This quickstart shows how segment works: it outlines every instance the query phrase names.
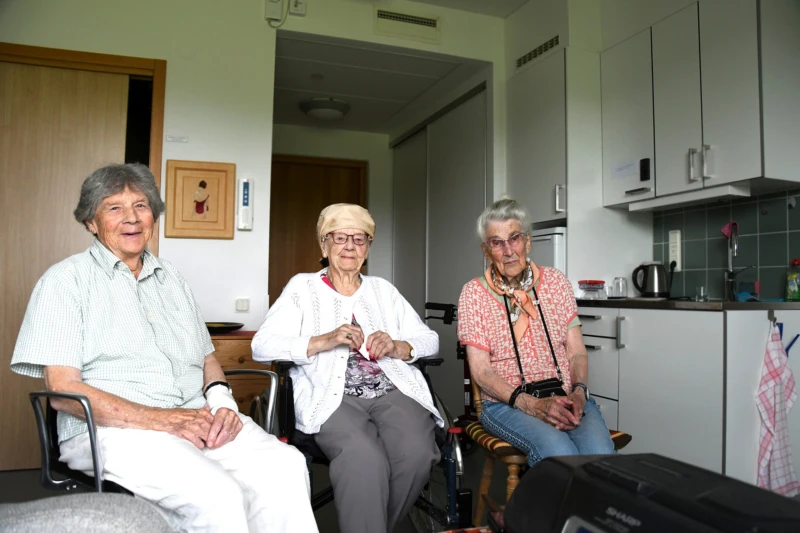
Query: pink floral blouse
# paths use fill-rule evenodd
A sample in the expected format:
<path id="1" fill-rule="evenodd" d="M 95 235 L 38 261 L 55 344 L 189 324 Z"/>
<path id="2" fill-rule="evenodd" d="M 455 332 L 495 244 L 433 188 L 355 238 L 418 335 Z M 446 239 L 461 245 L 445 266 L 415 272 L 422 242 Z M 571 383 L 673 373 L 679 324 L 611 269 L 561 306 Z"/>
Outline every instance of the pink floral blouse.
<path id="1" fill-rule="evenodd" d="M 485 278 L 481 276 L 470 281 L 463 287 L 458 304 L 458 336 L 462 345 L 473 346 L 489 353 L 492 367 L 497 374 L 515 387 L 521 384 L 520 373 L 515 354 L 505 307 L 502 296 L 495 293 L 487 286 Z M 560 271 L 549 267 L 539 267 L 540 277 L 535 286 L 562 374 L 565 392 L 571 389 L 570 365 L 566 352 L 566 336 L 569 329 L 580 325 L 577 315 L 577 305 L 570 282 Z M 526 382 L 537 381 L 557 377 L 542 322 L 536 314 L 518 343 L 519 351 Z M 492 401 L 499 400 L 482 391 L 482 399 Z M 535 301 L 532 289 L 528 294 Z"/>

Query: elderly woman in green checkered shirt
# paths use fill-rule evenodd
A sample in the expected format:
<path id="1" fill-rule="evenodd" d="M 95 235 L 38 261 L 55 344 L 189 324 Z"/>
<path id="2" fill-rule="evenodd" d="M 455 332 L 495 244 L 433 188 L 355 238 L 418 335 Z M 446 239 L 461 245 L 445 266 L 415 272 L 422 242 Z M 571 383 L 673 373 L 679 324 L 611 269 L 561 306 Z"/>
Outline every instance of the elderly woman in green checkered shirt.
<path id="1" fill-rule="evenodd" d="M 17 342 L 10 368 L 18 373 L 44 379 L 48 390 L 86 395 L 92 404 L 105 476 L 141 497 L 158 504 L 173 528 L 180 531 L 207 530 L 233 532 L 262 531 L 313 532 L 317 530 L 310 504 L 307 471 L 303 455 L 265 432 L 248 417 L 240 414 L 220 366 L 199 308 L 186 282 L 172 265 L 146 250 L 156 221 L 164 209 L 152 173 L 142 164 L 126 164 L 101 167 L 84 181 L 75 216 L 96 238 L 90 248 L 51 267 L 35 286 Z M 59 411 L 58 426 L 61 460 L 71 468 L 92 473 L 91 454 L 87 430 L 79 404 L 68 400 L 53 400 L 53 407 Z"/>

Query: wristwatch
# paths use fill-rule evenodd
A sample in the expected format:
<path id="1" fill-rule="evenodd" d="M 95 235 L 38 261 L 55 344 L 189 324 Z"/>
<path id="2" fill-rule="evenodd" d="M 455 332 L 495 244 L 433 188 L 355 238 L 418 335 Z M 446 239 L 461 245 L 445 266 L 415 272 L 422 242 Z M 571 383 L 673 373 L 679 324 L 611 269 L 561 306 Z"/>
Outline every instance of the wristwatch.
<path id="1" fill-rule="evenodd" d="M 207 393 L 212 387 L 220 385 L 224 386 L 230 391 L 232 390 L 230 384 L 224 381 L 216 381 L 211 383 L 205 388 L 205 389 L 203 393 L 205 397 Z"/>
<path id="2" fill-rule="evenodd" d="M 588 401 L 590 397 L 589 390 L 586 384 L 579 382 L 577 382 L 573 384 L 572 388 L 572 392 L 574 392 L 576 388 L 582 388 L 584 392 L 585 396 L 585 399 Z"/>

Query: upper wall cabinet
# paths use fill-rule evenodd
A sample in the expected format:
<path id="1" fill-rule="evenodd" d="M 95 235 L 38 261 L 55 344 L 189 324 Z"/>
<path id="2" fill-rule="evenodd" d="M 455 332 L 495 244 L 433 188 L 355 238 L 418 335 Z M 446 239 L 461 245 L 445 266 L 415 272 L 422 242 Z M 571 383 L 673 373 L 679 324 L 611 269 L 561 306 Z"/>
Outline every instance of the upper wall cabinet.
<path id="1" fill-rule="evenodd" d="M 703 181 L 698 168 L 697 155 L 702 144 L 702 126 L 700 63 L 700 48 L 698 34 L 698 4 L 693 4 L 652 27 L 653 85 L 654 124 L 655 130 L 655 159 L 657 175 L 656 192 L 658 196 L 702 188 Z"/>
<path id="2" fill-rule="evenodd" d="M 761 130 L 759 107 L 758 15 L 756 0 L 702 0 L 699 5 L 699 24 L 700 54 L 702 65 L 702 108 L 703 142 L 700 151 L 701 174 L 707 186 L 741 181 L 762 175 Z"/>
<path id="3" fill-rule="evenodd" d="M 560 50 L 515 75 L 508 81 L 508 117 L 507 188 L 510 195 L 528 207 L 534 223 L 566 219 L 566 177 L 567 173 L 566 92 L 565 51 Z"/>
<path id="4" fill-rule="evenodd" d="M 653 96 L 651 50 L 651 31 L 648 29 L 604 52 L 601 56 L 603 157 L 603 201 L 607 207 L 655 197 L 655 173 L 653 169 L 654 149 Z"/>

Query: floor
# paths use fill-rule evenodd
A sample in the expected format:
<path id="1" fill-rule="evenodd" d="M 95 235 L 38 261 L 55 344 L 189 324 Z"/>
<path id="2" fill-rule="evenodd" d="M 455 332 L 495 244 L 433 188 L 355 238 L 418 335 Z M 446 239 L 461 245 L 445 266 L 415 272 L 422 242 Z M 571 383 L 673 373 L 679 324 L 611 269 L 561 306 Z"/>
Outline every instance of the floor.
<path id="1" fill-rule="evenodd" d="M 42 488 L 39 482 L 39 470 L 21 470 L 15 471 L 0 472 L 0 503 L 13 503 L 54 496 L 60 494 Z M 478 450 L 465 458 L 465 484 L 476 494 L 481 471 L 483 464 L 483 453 Z M 334 504 L 329 504 L 316 512 L 316 517 L 320 533 L 338 533 L 339 529 Z M 505 496 L 505 478 L 500 471 L 503 467 L 498 467 L 494 477 L 491 492 L 492 497 L 498 501 L 503 501 Z M 327 469 L 312 464 L 315 486 L 316 491 L 330 484 L 327 475 Z M 396 528 L 395 533 L 414 533 L 414 529 L 410 521 L 406 519 Z"/>

